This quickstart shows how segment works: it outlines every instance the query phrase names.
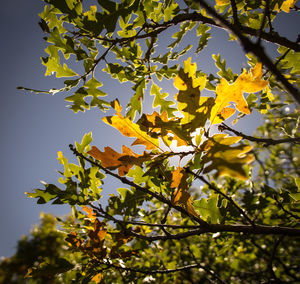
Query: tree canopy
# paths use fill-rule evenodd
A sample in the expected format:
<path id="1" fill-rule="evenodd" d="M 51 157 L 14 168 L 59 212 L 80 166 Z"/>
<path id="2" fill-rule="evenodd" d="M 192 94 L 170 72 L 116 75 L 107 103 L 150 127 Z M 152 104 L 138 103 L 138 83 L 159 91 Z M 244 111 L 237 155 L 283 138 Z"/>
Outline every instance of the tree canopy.
<path id="1" fill-rule="evenodd" d="M 122 152 L 107 145 L 93 145 L 92 133 L 85 134 L 80 142 L 70 145 L 70 150 L 77 158 L 77 163 L 71 163 L 64 152 L 58 151 L 58 161 L 65 168 L 60 172 L 59 184 L 47 184 L 26 194 L 40 203 L 69 204 L 72 209 L 72 219 L 60 220 L 60 238 L 69 248 L 62 251 L 53 263 L 50 255 L 41 254 L 39 261 L 27 263 L 26 280 L 39 284 L 42 278 L 71 283 L 272 283 L 296 282 L 300 280 L 299 257 L 300 178 L 299 91 L 299 39 L 290 40 L 277 32 L 272 24 L 280 14 L 298 10 L 294 0 L 213 0 L 124 0 L 120 1 L 104 0 L 92 1 L 68 0 L 44 0 L 45 6 L 40 22 L 47 44 L 42 62 L 46 69 L 46 76 L 54 75 L 58 78 L 65 78 L 63 88 L 44 91 L 20 87 L 33 92 L 65 95 L 70 109 L 76 113 L 96 108 L 103 112 L 112 111 L 112 116 L 105 115 L 101 120 L 129 139 L 130 146 L 122 145 Z M 220 54 L 212 54 L 218 73 L 198 69 L 196 55 L 200 57 L 210 40 L 212 28 L 228 31 L 229 39 L 243 48 L 248 64 L 238 73 L 234 73 Z M 121 106 L 117 95 L 112 102 L 106 100 L 104 72 L 120 83 L 127 82 L 132 95 L 127 105 Z M 260 113 L 262 121 L 253 137 L 235 129 L 243 117 L 251 116 L 254 111 Z M 108 176 L 116 179 L 124 185 L 115 189 L 106 199 L 102 193 L 109 187 Z M 144 110 L 146 95 L 153 99 L 153 111 L 149 113 Z M 277 56 L 270 56 L 267 49 L 270 45 L 277 46 Z M 169 93 L 164 87 L 171 83 L 177 89 L 175 94 Z M 80 68 L 71 69 L 75 61 Z"/>

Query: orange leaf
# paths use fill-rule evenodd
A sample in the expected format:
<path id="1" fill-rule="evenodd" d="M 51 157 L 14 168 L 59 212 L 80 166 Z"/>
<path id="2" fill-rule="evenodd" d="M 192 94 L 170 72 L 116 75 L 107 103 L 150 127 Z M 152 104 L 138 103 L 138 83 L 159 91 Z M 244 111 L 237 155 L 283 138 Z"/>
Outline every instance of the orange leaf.
<path id="1" fill-rule="evenodd" d="M 141 164 L 144 160 L 149 160 L 150 154 L 146 153 L 139 155 L 135 153 L 129 148 L 124 145 L 122 147 L 122 155 L 109 147 L 105 147 L 102 153 L 97 147 L 93 146 L 91 150 L 87 153 L 96 159 L 101 161 L 103 167 L 111 169 L 115 169 L 118 168 L 118 172 L 120 176 L 124 176 L 135 164 Z"/>
<path id="2" fill-rule="evenodd" d="M 97 283 L 97 284 L 100 283 L 103 278 L 103 277 L 102 273 L 99 273 L 95 275 L 91 280 Z"/>
<path id="3" fill-rule="evenodd" d="M 71 234 L 70 232 L 65 240 L 72 246 L 76 248 L 77 248 L 81 247 L 82 243 L 82 240 L 78 239 L 77 236 L 76 232 L 71 232 Z"/>
<path id="4" fill-rule="evenodd" d="M 93 211 L 92 208 L 86 207 L 88 206 L 84 206 L 82 207 L 83 211 L 86 211 L 84 212 L 88 213 L 88 218 L 89 218 L 94 221 L 96 219 L 96 215 Z"/>
<path id="5" fill-rule="evenodd" d="M 177 169 L 173 172 L 172 173 L 172 179 L 171 188 L 178 188 L 181 182 L 181 180 L 183 176 L 182 169 L 181 167 L 177 167 Z"/>
<path id="6" fill-rule="evenodd" d="M 106 123 L 119 130 L 124 136 L 130 137 L 134 137 L 137 139 L 131 144 L 134 145 L 145 145 L 147 150 L 151 150 L 159 147 L 159 140 L 155 138 L 150 137 L 147 133 L 141 130 L 139 126 L 135 123 L 134 123 L 128 118 L 124 118 L 121 113 L 122 108 L 121 107 L 117 99 L 112 104 L 112 105 L 116 111 L 116 115 L 114 116 L 104 117 L 102 120 Z"/>
<path id="7" fill-rule="evenodd" d="M 97 219 L 96 218 L 94 225 L 94 229 L 89 231 L 88 234 L 91 240 L 96 243 L 100 242 L 104 240 L 107 233 L 107 231 L 104 227 L 105 223 L 101 222 Z"/>
<path id="8" fill-rule="evenodd" d="M 120 166 L 120 162 L 118 160 L 119 157 L 121 157 L 121 154 L 120 154 L 109 147 L 105 147 L 104 150 L 104 152 L 101 152 L 96 146 L 92 146 L 92 149 L 87 153 L 96 159 L 101 161 L 102 162 L 102 166 L 106 168 L 114 169 Z"/>
<path id="9" fill-rule="evenodd" d="M 186 210 L 190 216 L 198 216 L 198 214 L 195 210 L 193 206 L 193 201 L 188 191 L 188 185 L 187 181 L 188 177 L 187 173 L 180 167 L 178 167 L 172 174 L 172 179 L 171 188 L 176 187 L 177 189 L 173 194 L 171 200 L 174 205 L 179 205 L 186 209 Z"/>

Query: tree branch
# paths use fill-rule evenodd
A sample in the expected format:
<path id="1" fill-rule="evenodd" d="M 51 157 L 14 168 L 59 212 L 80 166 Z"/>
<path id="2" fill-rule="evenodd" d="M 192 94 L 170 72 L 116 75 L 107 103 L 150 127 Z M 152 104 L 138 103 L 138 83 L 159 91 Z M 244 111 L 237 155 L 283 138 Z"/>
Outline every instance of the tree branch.
<path id="1" fill-rule="evenodd" d="M 235 134 L 236 135 L 253 142 L 262 143 L 265 145 L 263 146 L 275 145 L 283 143 L 295 143 L 299 144 L 300 142 L 300 137 L 291 138 L 287 138 L 283 139 L 275 140 L 268 138 L 258 138 L 244 134 L 243 133 L 233 129 L 224 123 L 223 123 L 219 125 L 218 129 L 221 131 L 227 130 Z"/>
<path id="2" fill-rule="evenodd" d="M 198 217 L 194 216 L 190 216 L 186 210 L 180 206 L 174 205 L 171 201 L 167 199 L 163 196 L 152 191 L 147 187 L 143 187 L 139 185 L 138 185 L 124 177 L 122 177 L 117 174 L 116 174 L 105 168 L 98 163 L 86 157 L 82 154 L 77 151 L 71 143 L 69 147 L 73 153 L 77 156 L 82 158 L 102 170 L 107 174 L 114 177 L 119 180 L 123 183 L 133 187 L 141 191 L 166 204 L 172 208 L 188 216 L 193 220 L 198 223 L 202 226 L 207 226 L 208 223 L 202 219 Z"/>
<path id="3" fill-rule="evenodd" d="M 154 270 L 149 270 L 134 268 L 127 267 L 115 265 L 116 264 L 106 262 L 102 262 L 99 264 L 103 264 L 109 266 L 107 267 L 112 267 L 118 269 L 127 271 L 132 272 L 146 274 L 150 275 L 157 274 L 166 274 L 189 270 L 195 268 L 200 268 L 202 269 L 209 274 L 220 283 L 224 283 L 225 284 L 225 282 L 220 279 L 216 274 L 209 269 L 202 265 L 198 264 L 198 263 L 172 269 Z"/>
<path id="4" fill-rule="evenodd" d="M 151 242 L 161 240 L 161 241 L 176 240 L 184 239 L 190 237 L 208 233 L 226 232 L 229 233 L 242 233 L 248 235 L 275 235 L 296 236 L 300 236 L 300 229 L 287 227 L 271 226 L 258 225 L 254 226 L 248 225 L 231 225 L 213 224 L 209 224 L 205 227 L 200 227 L 197 229 L 175 234 L 164 235 L 148 236 L 139 234 L 129 230 L 126 233 L 131 236 Z"/>
<path id="5" fill-rule="evenodd" d="M 206 17 L 196 12 L 192 13 L 185 13 L 176 15 L 172 20 L 159 24 L 145 24 L 145 28 L 146 27 L 153 30 L 147 33 L 141 34 L 126 38 L 118 38 L 94 37 L 90 35 L 76 32 L 70 32 L 74 35 L 78 35 L 90 37 L 101 41 L 110 42 L 117 44 L 122 44 L 129 41 L 141 39 L 156 36 L 167 29 L 169 26 L 176 25 L 182 22 L 189 21 L 194 21 L 199 22 L 213 26 L 219 28 L 224 29 L 231 32 L 231 30 L 227 27 L 222 26 L 219 22 L 211 18 Z M 259 32 L 259 29 L 256 29 L 249 27 L 239 25 L 241 26 L 239 28 L 242 33 L 252 36 L 258 37 L 260 34 L 261 39 L 279 45 L 284 46 L 293 50 L 300 53 L 300 46 L 299 44 L 279 35 L 276 33 L 268 33 L 263 31 Z"/>
<path id="6" fill-rule="evenodd" d="M 147 27 L 155 29 L 155 28 L 159 28 L 166 27 L 173 25 L 177 25 L 179 23 L 187 21 L 194 21 L 199 22 L 210 25 L 215 27 L 224 29 L 231 32 L 231 30 L 227 27 L 222 26 L 219 22 L 211 18 L 206 17 L 199 13 L 194 12 L 190 13 L 180 14 L 174 17 L 171 21 L 159 24 L 153 25 L 147 25 Z M 239 25 L 240 31 L 245 34 L 257 37 L 260 35 L 261 39 L 270 42 L 292 49 L 295 51 L 300 52 L 300 45 L 296 42 L 291 41 L 284 37 L 280 36 L 276 33 L 269 33 L 256 29 L 249 27 Z"/>

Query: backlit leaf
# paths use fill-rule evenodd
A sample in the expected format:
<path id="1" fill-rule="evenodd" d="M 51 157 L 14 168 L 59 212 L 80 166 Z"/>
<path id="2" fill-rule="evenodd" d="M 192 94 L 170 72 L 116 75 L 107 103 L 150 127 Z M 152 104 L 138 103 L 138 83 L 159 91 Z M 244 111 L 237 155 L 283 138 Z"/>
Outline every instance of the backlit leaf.
<path id="1" fill-rule="evenodd" d="M 97 147 L 93 146 L 92 145 L 92 149 L 87 153 L 89 154 L 96 159 L 101 161 L 103 167 L 111 169 L 115 169 L 118 168 L 118 171 L 119 175 L 124 176 L 129 170 L 133 165 L 128 162 L 124 161 L 121 161 L 118 159 L 124 156 L 131 156 L 135 157 L 139 155 L 133 153 L 133 151 L 129 148 L 124 145 L 122 147 L 122 151 L 123 153 L 121 154 L 115 151 L 111 148 L 110 147 L 106 147 L 104 148 L 104 152 L 101 152 Z"/>
<path id="2" fill-rule="evenodd" d="M 196 74 L 197 67 L 196 63 L 191 63 L 191 58 L 190 58 L 184 62 L 184 68 L 179 70 L 178 76 L 174 80 L 174 86 L 179 89 L 179 93 L 175 97 L 178 103 L 178 110 L 180 110 L 184 116 L 181 122 L 184 124 L 191 122 L 195 117 L 197 113 L 197 109 L 199 108 L 200 93 L 205 86 L 206 82 L 206 76 L 202 76 L 198 77 Z"/>
<path id="3" fill-rule="evenodd" d="M 287 13 L 291 12 L 290 11 L 290 9 L 292 9 L 297 1 L 298 0 L 285 0 L 282 4 L 280 8 L 283 11 Z"/>
<path id="4" fill-rule="evenodd" d="M 216 4 L 220 6 L 226 5 L 230 3 L 230 0 L 215 0 Z"/>
<path id="5" fill-rule="evenodd" d="M 135 137 L 137 139 L 131 144 L 134 145 L 145 145 L 147 150 L 151 150 L 159 147 L 159 143 L 158 139 L 153 138 L 148 135 L 143 131 L 142 131 L 138 125 L 134 123 L 128 118 L 124 118 L 121 113 L 122 108 L 121 107 L 117 99 L 113 102 L 113 106 L 117 112 L 115 116 L 104 117 L 102 120 L 106 123 L 117 129 L 125 136 L 131 137 Z"/>
<path id="6" fill-rule="evenodd" d="M 241 137 L 229 137 L 225 134 L 216 134 L 207 140 L 201 145 L 201 149 L 205 151 L 205 155 L 201 158 L 203 163 L 210 163 L 205 166 L 203 173 L 208 173 L 213 170 L 216 170 L 216 176 L 229 176 L 240 179 L 244 180 L 248 179 L 246 170 L 242 167 L 252 162 L 254 159 L 253 155 L 247 153 L 252 149 L 252 146 L 247 145 L 229 146 L 240 141 Z"/>
<path id="7" fill-rule="evenodd" d="M 172 173 L 172 177 L 171 188 L 177 188 L 173 194 L 171 200 L 174 205 L 178 205 L 181 206 L 186 209 L 190 216 L 198 216 L 198 214 L 195 210 L 193 206 L 193 201 L 188 190 L 188 182 L 187 184 L 188 175 L 181 167 L 177 167 L 177 169 Z"/>
<path id="8" fill-rule="evenodd" d="M 91 219 L 93 222 L 96 218 L 96 213 L 94 213 L 92 208 L 85 206 L 81 208 L 84 210 L 82 211 L 84 211 L 89 214 L 86 216 Z"/>
<path id="9" fill-rule="evenodd" d="M 202 198 L 199 200 L 195 200 L 193 204 L 196 210 L 199 211 L 201 217 L 206 221 L 208 221 L 212 223 L 216 223 L 220 220 L 221 214 L 220 214 L 218 206 L 217 207 L 218 201 L 218 195 L 214 194 L 213 194 L 208 198 Z"/>
<path id="10" fill-rule="evenodd" d="M 45 75 L 45 76 L 49 76 L 55 73 L 57 78 L 64 77 L 70 77 L 78 75 L 78 74 L 69 68 L 65 63 L 61 65 L 58 52 L 59 48 L 53 45 L 51 45 L 47 47 L 45 51 L 49 54 L 49 57 L 43 58 L 42 59 L 42 64 L 46 66 L 47 68 Z"/>
<path id="11" fill-rule="evenodd" d="M 234 83 L 230 84 L 228 82 L 226 79 L 222 78 L 220 84 L 216 88 L 216 95 L 215 104 L 211 111 L 210 120 L 212 124 L 216 124 L 221 122 L 230 117 L 235 112 L 235 108 L 229 107 L 233 101 L 236 109 L 245 114 L 250 114 L 250 110 L 248 106 L 247 102 L 243 96 L 244 92 L 250 93 L 254 93 L 262 90 L 268 85 L 267 81 L 261 79 L 262 75 L 262 66 L 259 62 L 249 73 L 244 70 L 242 74 L 238 77 Z"/>
<path id="12" fill-rule="evenodd" d="M 155 96 L 154 99 L 153 104 L 153 108 L 160 106 L 160 112 L 162 113 L 166 111 L 169 117 L 173 117 L 174 116 L 173 113 L 176 109 L 169 106 L 176 104 L 172 101 L 170 101 L 166 100 L 166 97 L 168 97 L 168 93 L 161 93 L 161 88 L 159 87 L 154 83 L 153 82 L 151 89 L 150 94 Z"/>
<path id="13" fill-rule="evenodd" d="M 140 125 L 141 129 L 145 130 L 150 136 L 157 137 L 161 137 L 164 142 L 169 147 L 172 141 L 177 141 L 177 146 L 184 146 L 188 145 L 189 139 L 190 141 L 188 134 L 184 132 L 181 128 L 179 122 L 172 118 L 170 120 L 166 111 L 165 111 L 160 115 L 155 111 L 151 114 L 144 114 L 141 118 L 137 123 Z"/>
<path id="14" fill-rule="evenodd" d="M 142 163 L 151 159 L 151 154 L 145 152 L 141 155 L 135 153 L 129 148 L 124 145 L 122 147 L 122 154 L 115 151 L 109 147 L 105 147 L 102 153 L 97 147 L 93 146 L 91 150 L 87 153 L 96 159 L 101 161 L 103 167 L 111 169 L 115 169 L 118 168 L 119 176 L 123 176 L 128 173 L 129 169 L 136 165 L 142 165 Z"/>

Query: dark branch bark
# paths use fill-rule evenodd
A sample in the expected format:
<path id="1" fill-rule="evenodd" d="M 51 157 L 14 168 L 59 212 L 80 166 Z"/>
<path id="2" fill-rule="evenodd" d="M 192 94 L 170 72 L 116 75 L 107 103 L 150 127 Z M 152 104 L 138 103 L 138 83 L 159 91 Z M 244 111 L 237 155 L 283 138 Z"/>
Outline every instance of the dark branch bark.
<path id="1" fill-rule="evenodd" d="M 283 46 L 284 46 L 300 53 L 300 44 L 299 44 L 279 35 L 276 33 L 269 33 L 256 29 L 249 27 L 239 25 L 240 32 L 248 35 L 257 37 L 260 36 L 263 40 Z M 148 26 L 154 29 L 157 28 L 167 27 L 172 25 L 176 25 L 182 22 L 189 21 L 195 21 L 200 22 L 204 24 L 208 24 L 215 27 L 224 29 L 228 31 L 232 31 L 227 27 L 225 27 L 219 24 L 218 22 L 211 18 L 205 17 L 199 13 L 195 12 L 193 13 L 180 14 L 174 17 L 171 21 L 160 24 L 154 25 L 150 25 Z"/>
<path id="2" fill-rule="evenodd" d="M 150 236 L 141 235 L 132 231 L 128 232 L 130 235 L 140 239 L 143 239 L 151 242 L 159 240 L 163 241 L 184 239 L 190 237 L 203 234 L 210 233 L 224 232 L 231 233 L 242 233 L 248 235 L 276 235 L 295 236 L 300 237 L 300 229 L 286 227 L 258 225 L 254 226 L 248 225 L 230 225 L 214 224 L 210 224 L 205 227 L 199 227 L 198 229 L 192 230 L 186 232 L 175 234 L 164 235 Z"/>
<path id="3" fill-rule="evenodd" d="M 200 268 L 204 270 L 205 272 L 209 274 L 216 280 L 220 283 L 225 284 L 225 282 L 221 280 L 221 279 L 216 273 L 202 265 L 198 264 L 198 263 L 172 269 L 156 270 L 149 270 L 141 269 L 126 267 L 118 266 L 114 264 L 105 262 L 100 264 L 106 264 L 108 267 L 112 267 L 118 269 L 127 271 L 131 272 L 135 272 L 145 274 L 151 275 L 156 274 L 166 274 L 189 270 L 195 268 Z"/>
<path id="4" fill-rule="evenodd" d="M 232 12 L 233 14 L 234 25 L 239 26 L 240 28 L 240 23 L 238 19 L 238 15 L 237 8 L 235 1 L 236 0 L 230 0 Z"/>

